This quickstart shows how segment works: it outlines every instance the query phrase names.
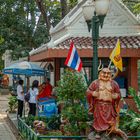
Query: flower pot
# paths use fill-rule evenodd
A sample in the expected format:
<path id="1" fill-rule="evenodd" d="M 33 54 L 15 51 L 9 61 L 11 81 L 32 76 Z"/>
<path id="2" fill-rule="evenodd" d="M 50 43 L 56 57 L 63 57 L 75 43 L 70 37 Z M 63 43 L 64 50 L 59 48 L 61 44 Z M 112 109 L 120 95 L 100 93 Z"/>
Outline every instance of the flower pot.
<path id="1" fill-rule="evenodd" d="M 132 95 L 128 95 L 128 98 L 131 99 L 134 97 Z"/>

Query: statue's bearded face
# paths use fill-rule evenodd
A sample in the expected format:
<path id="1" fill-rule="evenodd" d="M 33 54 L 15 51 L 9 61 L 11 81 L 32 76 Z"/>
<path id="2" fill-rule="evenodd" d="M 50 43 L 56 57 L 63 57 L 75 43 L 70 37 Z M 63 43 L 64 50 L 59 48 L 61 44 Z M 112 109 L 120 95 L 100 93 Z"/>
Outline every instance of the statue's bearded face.
<path id="1" fill-rule="evenodd" d="M 103 68 L 99 75 L 99 79 L 104 80 L 102 81 L 107 81 L 111 79 L 111 71 L 107 68 Z"/>

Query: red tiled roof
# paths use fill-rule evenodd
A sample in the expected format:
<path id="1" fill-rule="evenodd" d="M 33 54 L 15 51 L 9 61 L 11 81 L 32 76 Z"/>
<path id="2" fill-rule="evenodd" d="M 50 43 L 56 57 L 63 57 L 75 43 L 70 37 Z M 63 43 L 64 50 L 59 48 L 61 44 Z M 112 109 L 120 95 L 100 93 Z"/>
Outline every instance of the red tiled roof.
<path id="1" fill-rule="evenodd" d="M 93 49 L 92 44 L 92 39 L 89 37 L 74 37 L 76 38 L 71 37 L 60 43 L 55 47 L 49 48 L 40 52 L 34 54 L 30 56 L 30 60 L 33 61 L 49 60 L 56 58 L 63 58 L 67 57 L 68 49 L 69 51 L 70 41 L 73 40 L 76 47 L 80 56 L 80 57 L 89 58 L 93 57 L 93 51 L 90 51 Z M 128 37 L 128 36 L 126 37 L 119 37 L 121 43 L 121 47 L 124 49 L 121 49 L 121 56 L 124 57 L 131 57 L 140 58 L 140 36 L 132 36 Z M 99 40 L 98 45 L 99 43 L 98 52 L 98 57 L 109 57 L 110 53 L 111 53 L 113 48 L 114 48 L 117 41 L 118 37 L 101 37 Z"/>
<path id="2" fill-rule="evenodd" d="M 120 39 L 122 49 L 123 48 L 136 48 L 134 49 L 140 48 L 140 36 L 126 36 L 124 37 L 103 37 L 99 38 L 98 44 L 99 46 L 99 48 L 114 48 L 118 38 Z M 71 39 L 72 40 L 74 41 L 74 45 L 79 49 L 83 49 L 90 48 L 92 49 L 92 39 L 89 37 L 71 37 L 69 38 L 64 41 L 60 43 L 55 47 L 51 48 L 52 49 L 69 49 Z"/>

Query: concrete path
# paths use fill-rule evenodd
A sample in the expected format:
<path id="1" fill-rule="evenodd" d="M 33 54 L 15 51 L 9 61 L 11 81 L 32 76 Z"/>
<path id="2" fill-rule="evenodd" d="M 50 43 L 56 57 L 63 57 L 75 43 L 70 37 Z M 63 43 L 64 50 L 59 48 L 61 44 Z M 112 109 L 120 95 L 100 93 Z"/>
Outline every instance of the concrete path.
<path id="1" fill-rule="evenodd" d="M 7 123 L 6 119 L 7 117 L 7 113 L 6 112 L 8 108 L 8 99 L 9 95 L 0 95 L 0 140 L 16 140 L 16 138 L 12 132 L 8 124 Z"/>

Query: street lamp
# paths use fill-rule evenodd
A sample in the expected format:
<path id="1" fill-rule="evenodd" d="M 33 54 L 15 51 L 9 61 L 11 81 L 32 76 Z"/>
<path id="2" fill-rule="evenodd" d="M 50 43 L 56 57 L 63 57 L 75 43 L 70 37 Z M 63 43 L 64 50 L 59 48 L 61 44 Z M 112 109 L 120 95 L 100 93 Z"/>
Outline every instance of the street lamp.
<path id="1" fill-rule="evenodd" d="M 110 0 L 87 0 L 87 1 L 83 7 L 82 6 L 83 10 L 83 14 L 85 19 L 87 23 L 89 32 L 90 32 L 90 29 L 92 29 L 92 33 L 93 49 L 93 56 L 92 71 L 92 75 L 91 79 L 92 81 L 98 78 L 98 47 L 99 31 L 99 26 L 103 27 L 103 22 L 109 8 L 109 6 Z"/>

